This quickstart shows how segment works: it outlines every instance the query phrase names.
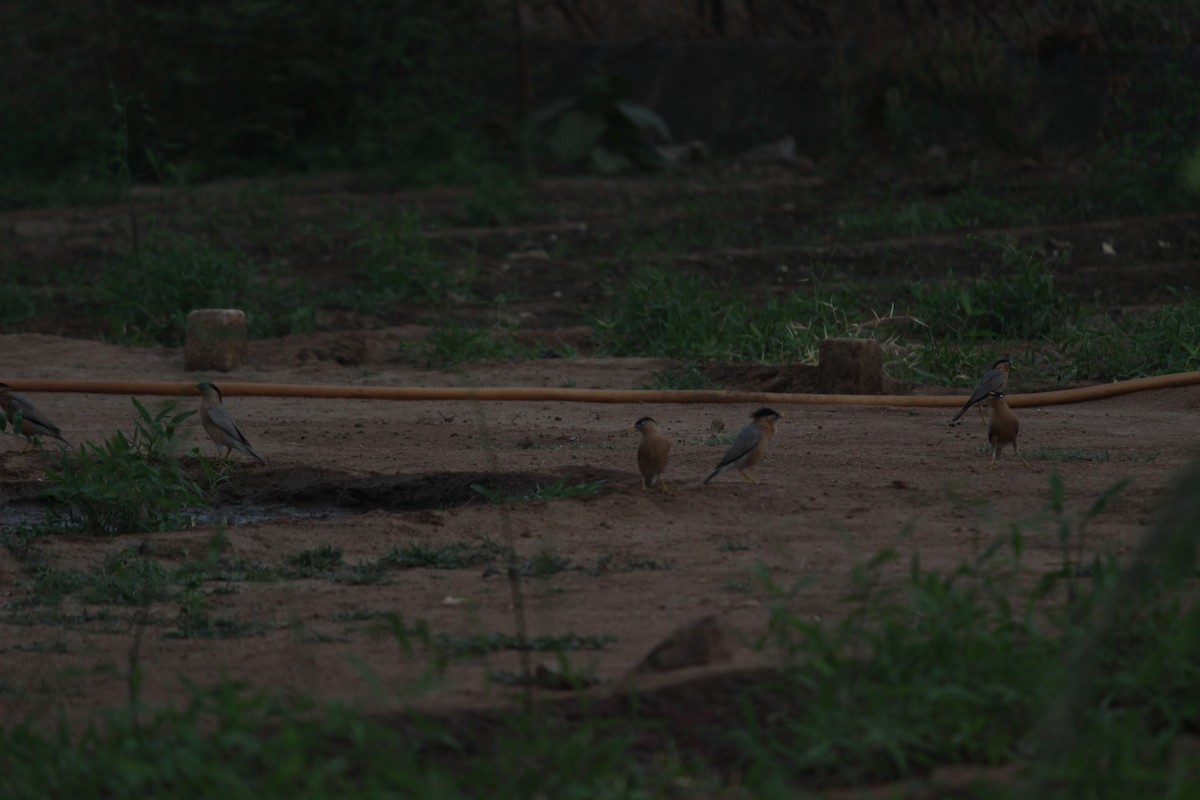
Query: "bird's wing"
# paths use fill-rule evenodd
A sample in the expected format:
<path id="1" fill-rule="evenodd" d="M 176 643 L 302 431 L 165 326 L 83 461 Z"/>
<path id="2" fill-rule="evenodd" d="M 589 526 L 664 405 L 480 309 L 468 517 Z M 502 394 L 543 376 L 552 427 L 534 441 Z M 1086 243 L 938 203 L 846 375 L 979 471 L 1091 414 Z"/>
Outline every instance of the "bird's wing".
<path id="1" fill-rule="evenodd" d="M 992 392 L 1002 389 L 1004 384 L 1005 374 L 999 370 L 993 369 L 985 373 L 975 387 L 970 397 L 964 404 L 958 413 L 952 418 L 951 422 L 957 421 L 970 407 L 982 401 Z"/>
<path id="2" fill-rule="evenodd" d="M 1004 381 L 1004 373 L 999 370 L 993 369 L 984 374 L 975 388 L 971 396 L 970 403 L 974 404 L 981 401 L 991 393 L 1002 388 Z"/>
<path id="3" fill-rule="evenodd" d="M 755 425 L 749 425 L 741 430 L 733 443 L 726 452 L 718 467 L 718 469 L 734 462 L 748 453 L 758 444 L 761 438 L 761 431 Z"/>
<path id="4" fill-rule="evenodd" d="M 27 399 L 22 396 L 13 394 L 11 397 L 11 401 L 14 411 L 14 416 L 18 410 L 24 420 L 41 426 L 55 434 L 61 434 L 60 429 L 43 416 Z"/>
<path id="5" fill-rule="evenodd" d="M 222 431 L 235 440 L 249 446 L 248 441 L 229 413 L 222 407 L 217 407 L 209 410 L 208 415 L 209 420 L 222 430 Z"/>

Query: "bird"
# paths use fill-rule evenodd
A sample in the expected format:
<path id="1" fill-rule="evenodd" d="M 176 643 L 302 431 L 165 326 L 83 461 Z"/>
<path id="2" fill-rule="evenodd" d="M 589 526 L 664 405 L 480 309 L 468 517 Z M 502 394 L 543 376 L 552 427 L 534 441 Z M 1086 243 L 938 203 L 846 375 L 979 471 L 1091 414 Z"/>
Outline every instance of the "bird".
<path id="1" fill-rule="evenodd" d="M 201 403 L 200 414 L 202 425 L 209 436 L 218 446 L 227 448 L 224 460 L 228 460 L 233 449 L 237 449 L 248 454 L 265 466 L 265 460 L 255 452 L 242 431 L 222 404 L 222 396 L 218 387 L 209 382 L 202 382 L 195 385 L 201 392 Z"/>
<path id="2" fill-rule="evenodd" d="M 639 470 L 642 476 L 642 487 L 645 492 L 655 486 L 665 494 L 672 494 L 662 477 L 667 467 L 671 442 L 663 434 L 655 420 L 649 417 L 642 417 L 632 424 L 631 428 L 640 432 L 642 437 L 637 453 Z"/>
<path id="3" fill-rule="evenodd" d="M 15 416 L 19 413 L 22 419 L 20 430 L 15 432 L 24 436 L 27 442 L 21 453 L 26 452 L 32 444 L 34 436 L 54 438 L 69 446 L 67 440 L 63 437 L 59 428 L 51 422 L 24 396 L 15 392 L 8 384 L 0 383 L 0 404 L 9 423 L 15 425 Z"/>
<path id="4" fill-rule="evenodd" d="M 994 391 L 988 395 L 992 398 L 991 407 L 991 418 L 988 428 L 988 440 L 992 447 L 992 457 L 991 466 L 995 468 L 997 459 L 1004 446 L 1011 443 L 1015 453 L 1021 460 L 1024 465 L 1028 467 L 1028 463 L 1020 453 L 1017 447 L 1017 438 L 1019 431 L 1019 421 L 1009 407 L 1002 392 Z"/>
<path id="5" fill-rule="evenodd" d="M 719 474 L 733 467 L 740 471 L 745 481 L 752 483 L 759 482 L 747 471 L 763 458 L 767 447 L 775 432 L 775 423 L 782 415 L 772 409 L 763 407 L 751 414 L 753 421 L 740 431 L 716 468 L 705 480 L 705 485 Z"/>
<path id="6" fill-rule="evenodd" d="M 994 392 L 1002 392 L 1006 389 L 1010 370 L 1012 369 L 1011 362 L 1006 358 L 1001 358 L 994 362 L 992 366 L 981 378 L 975 387 L 970 397 L 960 410 L 949 422 L 954 423 L 972 406 L 985 400 Z"/>

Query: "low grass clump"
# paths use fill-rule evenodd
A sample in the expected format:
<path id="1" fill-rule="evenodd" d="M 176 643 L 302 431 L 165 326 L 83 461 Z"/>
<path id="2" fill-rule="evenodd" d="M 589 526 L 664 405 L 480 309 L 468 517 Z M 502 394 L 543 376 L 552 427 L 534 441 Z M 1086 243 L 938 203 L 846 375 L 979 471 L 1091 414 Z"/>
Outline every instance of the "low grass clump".
<path id="1" fill-rule="evenodd" d="M 614 356 L 651 356 L 693 361 L 717 361 L 814 362 L 822 338 L 848 335 L 847 314 L 859 313 L 848 290 L 839 295 L 793 293 L 781 299 L 773 296 L 755 302 L 737 287 L 724 287 L 701 275 L 645 266 L 630 278 L 596 320 L 598 345 Z"/>

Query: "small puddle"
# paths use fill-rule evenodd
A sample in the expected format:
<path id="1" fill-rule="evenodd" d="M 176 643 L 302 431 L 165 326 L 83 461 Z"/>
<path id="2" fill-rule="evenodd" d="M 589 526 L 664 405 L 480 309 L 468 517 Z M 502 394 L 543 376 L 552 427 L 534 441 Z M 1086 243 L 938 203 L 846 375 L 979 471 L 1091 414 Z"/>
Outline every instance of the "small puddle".
<path id="1" fill-rule="evenodd" d="M 286 469 L 239 472 L 232 483 L 218 490 L 213 506 L 190 510 L 197 524 L 237 526 L 283 519 L 319 520 L 338 519 L 373 510 L 398 511 L 440 510 L 471 505 L 486 505 L 491 497 L 524 497 L 564 479 L 563 475 L 536 473 L 438 473 L 415 475 L 351 475 L 313 469 Z M 0 506 L 0 530 L 36 524 L 43 521 L 46 505 L 32 498 L 23 498 Z M 565 475 L 567 486 L 628 478 L 628 474 L 606 470 L 589 470 Z"/>

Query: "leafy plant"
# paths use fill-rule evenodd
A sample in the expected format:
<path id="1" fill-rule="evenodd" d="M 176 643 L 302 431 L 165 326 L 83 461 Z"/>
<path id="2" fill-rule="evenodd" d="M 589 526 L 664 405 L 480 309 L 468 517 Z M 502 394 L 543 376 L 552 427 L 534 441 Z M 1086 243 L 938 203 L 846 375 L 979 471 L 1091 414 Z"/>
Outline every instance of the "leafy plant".
<path id="1" fill-rule="evenodd" d="M 175 413 L 175 403 L 168 404 L 153 414 L 135 398 L 131 399 L 137 413 L 133 434 L 129 438 L 119 431 L 101 444 L 86 442 L 75 452 L 67 450 L 54 456 L 47 474 L 50 484 L 38 494 L 51 502 L 42 525 L 46 530 L 100 535 L 129 532 L 171 530 L 191 523 L 187 510 L 203 506 L 207 501 L 207 490 L 185 472 L 175 453 L 175 436 L 180 424 L 196 412 L 192 411 Z"/>
<path id="2" fill-rule="evenodd" d="M 660 141 L 670 142 L 672 137 L 666 124 L 658 114 L 647 107 L 628 102 L 631 87 L 628 81 L 601 73 L 595 73 L 586 79 L 578 96 L 558 100 L 538 111 L 531 120 L 537 127 L 552 126 L 548 141 L 554 153 L 561 161 L 574 165 L 585 165 L 601 173 L 610 174 L 627 171 L 635 167 L 661 167 L 666 163 L 650 142 L 655 135 Z"/>

